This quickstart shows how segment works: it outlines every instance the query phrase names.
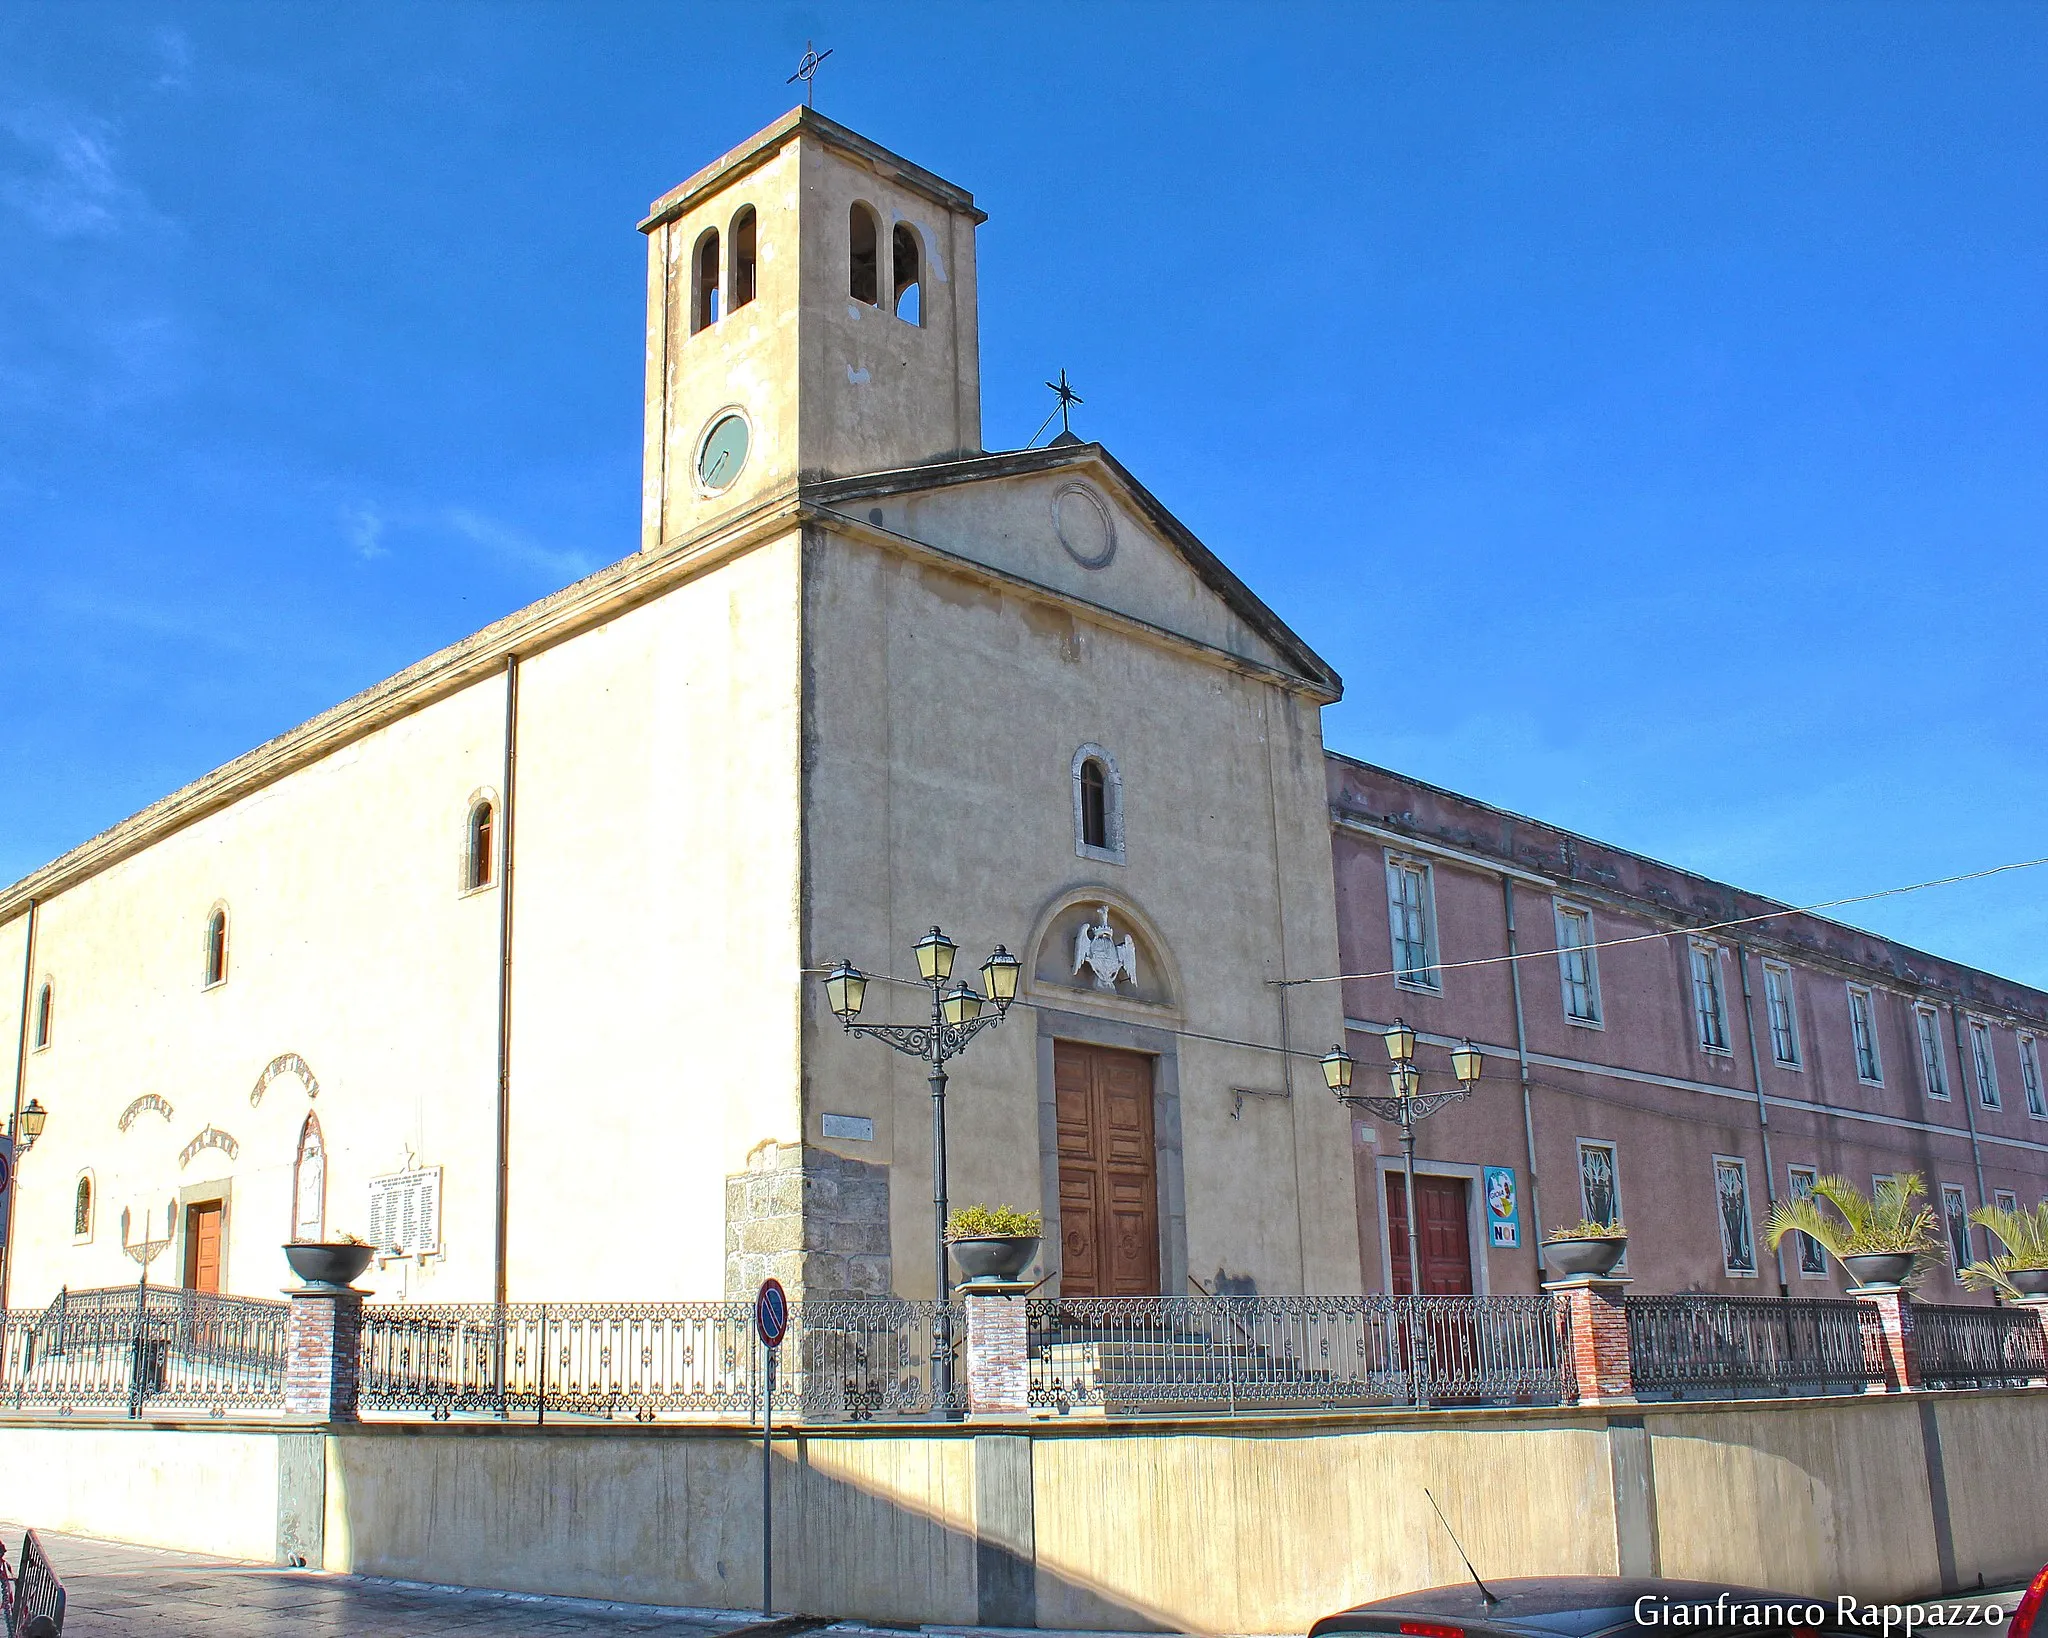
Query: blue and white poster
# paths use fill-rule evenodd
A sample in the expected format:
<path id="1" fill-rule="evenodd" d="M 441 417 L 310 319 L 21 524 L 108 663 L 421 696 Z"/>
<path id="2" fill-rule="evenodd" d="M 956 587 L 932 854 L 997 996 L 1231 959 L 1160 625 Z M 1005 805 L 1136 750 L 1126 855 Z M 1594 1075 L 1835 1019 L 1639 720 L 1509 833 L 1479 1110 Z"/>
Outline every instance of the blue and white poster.
<path id="1" fill-rule="evenodd" d="M 1490 1246 L 1495 1249 L 1515 1249 L 1521 1245 L 1519 1218 L 1519 1194 L 1513 1169 L 1506 1167 L 1485 1167 L 1484 1172 L 1484 1185 Z"/>

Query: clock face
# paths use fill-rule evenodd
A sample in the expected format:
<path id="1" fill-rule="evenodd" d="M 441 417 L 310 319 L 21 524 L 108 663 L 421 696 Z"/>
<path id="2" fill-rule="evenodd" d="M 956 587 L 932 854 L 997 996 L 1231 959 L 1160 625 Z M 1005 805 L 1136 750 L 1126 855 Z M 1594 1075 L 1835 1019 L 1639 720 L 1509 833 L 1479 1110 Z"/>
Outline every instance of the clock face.
<path id="1" fill-rule="evenodd" d="M 723 491 L 735 481 L 746 461 L 750 440 L 748 424 L 742 416 L 730 413 L 723 416 L 712 426 L 703 443 L 698 460 L 698 477 L 704 488 L 713 491 Z"/>

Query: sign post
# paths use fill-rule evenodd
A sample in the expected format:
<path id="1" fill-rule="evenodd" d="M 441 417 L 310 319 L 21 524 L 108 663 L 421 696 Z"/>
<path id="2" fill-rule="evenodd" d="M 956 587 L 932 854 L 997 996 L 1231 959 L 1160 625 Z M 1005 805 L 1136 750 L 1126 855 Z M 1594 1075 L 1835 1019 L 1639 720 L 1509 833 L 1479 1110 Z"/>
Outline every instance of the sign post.
<path id="1" fill-rule="evenodd" d="M 762 1413 L 762 1614 L 765 1619 L 772 1611 L 772 1473 L 771 1461 L 772 1407 L 779 1350 L 787 1330 L 789 1315 L 788 1300 L 782 1283 L 772 1277 L 764 1280 L 758 1291 L 755 1304 L 755 1325 L 764 1353 Z"/>

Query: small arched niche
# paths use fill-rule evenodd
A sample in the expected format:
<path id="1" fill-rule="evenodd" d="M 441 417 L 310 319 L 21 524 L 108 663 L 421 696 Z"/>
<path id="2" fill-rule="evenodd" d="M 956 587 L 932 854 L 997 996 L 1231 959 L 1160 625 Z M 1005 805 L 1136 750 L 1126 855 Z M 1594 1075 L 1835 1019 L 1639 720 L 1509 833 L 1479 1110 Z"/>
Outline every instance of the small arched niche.
<path id="1" fill-rule="evenodd" d="M 1030 983 L 1038 995 L 1069 996 L 1078 1003 L 1117 1001 L 1170 1009 L 1178 1006 L 1179 986 L 1175 962 L 1155 926 L 1124 899 L 1098 888 L 1077 888 L 1063 895 L 1041 921 L 1030 966 Z"/>

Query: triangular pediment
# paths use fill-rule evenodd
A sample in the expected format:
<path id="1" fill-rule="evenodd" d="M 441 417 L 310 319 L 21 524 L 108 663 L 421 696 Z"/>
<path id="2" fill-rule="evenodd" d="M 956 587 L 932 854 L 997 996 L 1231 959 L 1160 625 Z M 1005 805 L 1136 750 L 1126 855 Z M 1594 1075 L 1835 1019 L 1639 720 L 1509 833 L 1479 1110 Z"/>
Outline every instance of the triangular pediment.
<path id="1" fill-rule="evenodd" d="M 803 499 L 825 515 L 998 571 L 1297 680 L 1326 701 L 1341 696 L 1342 680 L 1324 661 L 1099 444 L 1072 443 L 806 484 Z"/>

